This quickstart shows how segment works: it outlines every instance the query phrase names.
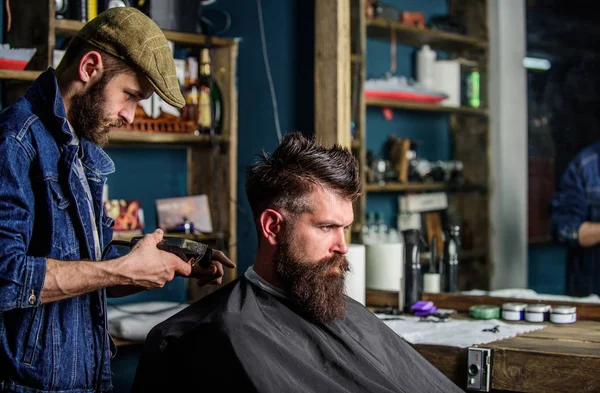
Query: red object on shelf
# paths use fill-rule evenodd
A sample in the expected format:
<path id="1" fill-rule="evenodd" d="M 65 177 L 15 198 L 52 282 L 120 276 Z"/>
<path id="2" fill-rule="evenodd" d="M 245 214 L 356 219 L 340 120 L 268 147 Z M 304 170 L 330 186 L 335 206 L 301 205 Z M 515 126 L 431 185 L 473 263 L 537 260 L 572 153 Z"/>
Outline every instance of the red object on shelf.
<path id="1" fill-rule="evenodd" d="M 421 93 L 398 91 L 386 91 L 366 90 L 365 93 L 365 97 L 370 98 L 387 99 L 391 100 L 408 101 L 416 102 L 435 103 L 439 103 L 447 97 L 441 96 Z"/>
<path id="2" fill-rule="evenodd" d="M 8 59 L 0 58 L 0 69 L 9 70 L 24 70 L 25 68 L 28 63 L 27 61 L 17 60 Z"/>

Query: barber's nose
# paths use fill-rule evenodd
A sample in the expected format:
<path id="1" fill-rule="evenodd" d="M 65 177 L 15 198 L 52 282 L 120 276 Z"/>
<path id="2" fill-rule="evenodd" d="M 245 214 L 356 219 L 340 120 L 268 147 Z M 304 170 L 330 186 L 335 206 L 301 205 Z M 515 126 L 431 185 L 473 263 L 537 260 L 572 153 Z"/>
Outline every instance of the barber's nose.
<path id="1" fill-rule="evenodd" d="M 123 108 L 119 114 L 119 116 L 125 120 L 128 124 L 132 124 L 133 120 L 134 120 L 135 114 L 136 105 L 128 105 Z"/>

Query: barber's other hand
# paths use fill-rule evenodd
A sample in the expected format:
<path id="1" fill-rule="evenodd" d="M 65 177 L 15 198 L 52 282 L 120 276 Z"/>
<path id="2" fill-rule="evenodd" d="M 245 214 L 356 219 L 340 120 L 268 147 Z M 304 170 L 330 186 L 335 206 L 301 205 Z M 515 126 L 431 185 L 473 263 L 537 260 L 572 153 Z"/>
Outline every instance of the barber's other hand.
<path id="1" fill-rule="evenodd" d="M 164 251 L 157 248 L 157 244 L 163 239 L 163 231 L 159 228 L 152 233 L 145 235 L 132 249 L 123 259 L 122 266 L 120 266 L 121 273 L 131 280 L 130 284 L 136 285 L 149 289 L 161 288 L 167 282 L 172 280 L 176 275 L 183 276 L 189 276 L 191 272 L 191 265 L 172 253 Z"/>
<path id="2" fill-rule="evenodd" d="M 235 268 L 236 266 L 222 251 L 213 249 L 212 254 L 212 261 L 210 266 L 205 268 L 198 266 L 194 266 L 192 269 L 191 277 L 198 279 L 197 286 L 202 286 L 207 284 L 218 285 L 222 284 L 222 278 L 224 274 L 224 270 L 223 266 L 230 268 Z"/>

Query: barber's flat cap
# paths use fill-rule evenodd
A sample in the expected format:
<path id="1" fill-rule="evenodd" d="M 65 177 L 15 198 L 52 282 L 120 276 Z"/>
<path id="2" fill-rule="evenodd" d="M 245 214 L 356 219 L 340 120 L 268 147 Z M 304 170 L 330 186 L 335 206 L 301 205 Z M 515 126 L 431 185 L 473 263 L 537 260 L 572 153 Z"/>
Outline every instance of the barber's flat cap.
<path id="1" fill-rule="evenodd" d="M 82 39 L 101 50 L 134 65 L 146 75 L 158 95 L 170 105 L 180 108 L 185 105 L 176 74 L 174 61 L 167 40 L 162 31 L 153 20 L 137 9 L 132 7 L 113 7 L 101 13 L 83 26 L 76 37 Z"/>

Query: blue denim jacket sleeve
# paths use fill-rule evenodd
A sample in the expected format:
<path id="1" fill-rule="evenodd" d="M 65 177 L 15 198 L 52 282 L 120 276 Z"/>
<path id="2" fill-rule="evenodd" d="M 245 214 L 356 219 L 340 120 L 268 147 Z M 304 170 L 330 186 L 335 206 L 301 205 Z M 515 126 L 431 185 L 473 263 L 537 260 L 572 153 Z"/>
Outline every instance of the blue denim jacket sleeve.
<path id="1" fill-rule="evenodd" d="M 584 182 L 583 168 L 577 162 L 573 162 L 569 166 L 561 178 L 558 189 L 554 195 L 552 201 L 552 208 L 551 225 L 552 233 L 559 242 L 564 243 L 572 247 L 579 247 L 579 241 L 578 233 L 581 225 L 587 219 L 588 203 L 586 196 L 586 188 Z"/>
<path id="2" fill-rule="evenodd" d="M 12 137 L 0 138 L 0 308 L 0 312 L 16 308 L 34 307 L 40 305 L 40 295 L 46 275 L 46 258 L 27 256 L 28 245 L 32 235 L 34 203 L 32 187 L 29 177 L 29 170 L 32 153 L 25 148 L 19 141 Z"/>

